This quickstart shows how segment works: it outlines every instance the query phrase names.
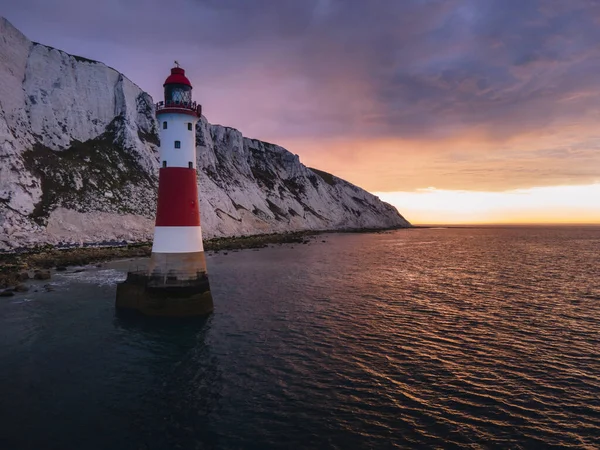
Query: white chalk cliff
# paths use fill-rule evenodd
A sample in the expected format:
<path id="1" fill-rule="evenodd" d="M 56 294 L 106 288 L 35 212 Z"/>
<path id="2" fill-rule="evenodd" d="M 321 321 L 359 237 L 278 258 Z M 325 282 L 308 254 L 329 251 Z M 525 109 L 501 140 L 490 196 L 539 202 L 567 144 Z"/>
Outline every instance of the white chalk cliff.
<path id="1" fill-rule="evenodd" d="M 123 75 L 101 63 L 79 57 L 30 41 L 7 21 L 0 17 L 0 250 L 49 244 L 149 240 L 152 236 L 158 172 L 158 135 L 152 98 Z M 303 166 L 298 157 L 279 146 L 243 137 L 238 130 L 208 123 L 203 116 L 197 127 L 198 180 L 203 230 L 205 238 L 304 230 L 326 230 L 401 227 L 410 225 L 395 209 L 364 190 L 334 176 Z"/>

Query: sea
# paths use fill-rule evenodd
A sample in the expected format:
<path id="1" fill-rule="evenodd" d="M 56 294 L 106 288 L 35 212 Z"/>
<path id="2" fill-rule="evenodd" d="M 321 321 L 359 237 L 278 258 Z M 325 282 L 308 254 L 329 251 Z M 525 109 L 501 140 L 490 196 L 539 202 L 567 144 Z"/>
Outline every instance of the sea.
<path id="1" fill-rule="evenodd" d="M 124 279 L 127 269 L 145 261 L 123 261 L 57 273 L 48 281 L 30 282 L 31 291 L 0 300 L 0 449 L 135 449 L 390 449 L 395 448 L 460 449 L 600 449 L 600 227 L 528 227 L 424 228 L 365 234 L 328 234 L 314 236 L 308 244 L 289 244 L 254 250 L 220 252 L 207 258 L 216 311 L 205 319 L 184 322 L 117 315 L 114 308 L 116 283 Z"/>

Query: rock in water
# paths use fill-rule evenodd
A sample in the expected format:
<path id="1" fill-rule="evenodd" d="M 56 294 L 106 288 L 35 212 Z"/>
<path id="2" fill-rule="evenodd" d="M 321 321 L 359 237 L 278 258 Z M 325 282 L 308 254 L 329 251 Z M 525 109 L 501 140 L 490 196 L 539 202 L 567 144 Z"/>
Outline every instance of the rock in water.
<path id="1" fill-rule="evenodd" d="M 158 138 L 153 99 L 123 75 L 101 63 L 76 56 L 30 41 L 7 21 L 0 17 L 0 172 L 0 250 L 48 244 L 71 244 L 150 240 L 153 232 L 158 170 Z M 367 192 L 330 174 L 303 166 L 297 156 L 276 145 L 243 137 L 238 130 L 208 123 L 203 116 L 196 129 L 200 203 L 204 238 L 290 231 L 401 227 L 410 225 L 393 207 Z"/>
<path id="2" fill-rule="evenodd" d="M 28 272 L 22 272 L 17 276 L 18 281 L 25 281 L 29 279 L 30 277 Z"/>
<path id="3" fill-rule="evenodd" d="M 34 279 L 37 280 L 47 280 L 51 278 L 51 274 L 50 271 L 46 270 L 42 271 L 40 270 L 36 270 L 34 274 Z"/>

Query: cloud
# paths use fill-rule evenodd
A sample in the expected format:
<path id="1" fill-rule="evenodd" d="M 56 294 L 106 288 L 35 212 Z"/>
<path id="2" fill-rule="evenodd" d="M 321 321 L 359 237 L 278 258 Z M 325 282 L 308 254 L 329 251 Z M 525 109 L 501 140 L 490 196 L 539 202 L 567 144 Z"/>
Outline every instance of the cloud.
<path id="1" fill-rule="evenodd" d="M 431 185 L 466 188 L 470 185 L 493 189 L 543 185 L 557 182 L 590 183 L 597 179 L 597 125 L 600 109 L 600 2 L 586 0 L 284 0 L 174 0 L 167 3 L 154 0 L 58 1 L 22 0 L 5 7 L 7 17 L 33 39 L 106 62 L 124 72 L 157 98 L 166 70 L 174 58 L 184 63 L 210 120 L 240 128 L 247 135 L 287 144 L 304 158 L 341 174 L 350 174 L 351 180 L 370 188 L 404 188 Z M 354 176 L 368 166 L 379 176 Z M 400 169 L 407 160 L 419 174 Z M 365 161 L 365 153 L 381 163 Z"/>

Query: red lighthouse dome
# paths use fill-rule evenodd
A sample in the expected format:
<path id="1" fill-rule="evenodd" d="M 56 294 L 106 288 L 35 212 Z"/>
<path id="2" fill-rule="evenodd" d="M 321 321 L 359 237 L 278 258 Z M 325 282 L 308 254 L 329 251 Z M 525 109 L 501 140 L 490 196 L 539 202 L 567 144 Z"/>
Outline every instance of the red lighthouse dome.
<path id="1" fill-rule="evenodd" d="M 188 79 L 185 75 L 185 70 L 179 67 L 175 67 L 171 69 L 171 73 L 163 85 L 164 86 L 171 84 L 180 84 L 189 86 L 191 89 L 192 85 Z"/>

